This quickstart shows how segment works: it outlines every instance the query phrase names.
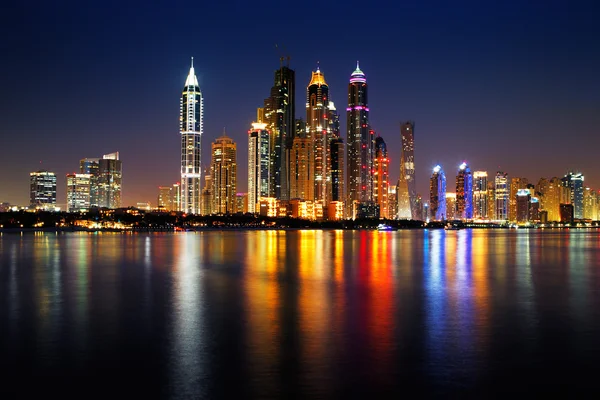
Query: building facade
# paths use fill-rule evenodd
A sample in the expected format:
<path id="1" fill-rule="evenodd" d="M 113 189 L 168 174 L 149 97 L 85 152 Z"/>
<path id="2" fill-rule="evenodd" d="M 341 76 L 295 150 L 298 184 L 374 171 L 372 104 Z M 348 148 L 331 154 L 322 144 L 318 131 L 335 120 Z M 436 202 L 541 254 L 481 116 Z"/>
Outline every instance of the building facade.
<path id="1" fill-rule="evenodd" d="M 348 147 L 347 164 L 347 177 L 346 186 L 347 196 L 346 209 L 349 217 L 355 218 L 358 209 L 357 204 L 362 203 L 369 203 L 373 201 L 372 194 L 373 144 L 369 124 L 369 116 L 367 82 L 365 74 L 361 71 L 357 62 L 357 67 L 351 75 L 348 90 L 347 125 L 347 141 Z"/>
<path id="2" fill-rule="evenodd" d="M 460 165 L 456 180 L 456 218 L 465 219 L 473 219 L 473 176 L 467 164 L 464 162 Z"/>
<path id="3" fill-rule="evenodd" d="M 517 221 L 517 195 L 518 191 L 522 189 L 526 189 L 529 182 L 526 178 L 515 177 L 511 179 L 510 183 L 509 202 L 509 217 L 508 215 L 510 221 Z"/>
<path id="4" fill-rule="evenodd" d="M 30 173 L 30 206 L 37 208 L 55 208 L 57 203 L 56 198 L 56 190 L 57 182 L 55 173 L 44 170 Z"/>
<path id="5" fill-rule="evenodd" d="M 237 190 L 237 147 L 235 142 L 223 132 L 223 135 L 215 140 L 212 144 L 211 149 L 211 169 L 213 177 L 212 181 L 213 205 L 213 213 L 220 214 L 233 214 L 237 212 L 236 194 Z"/>
<path id="6" fill-rule="evenodd" d="M 180 125 L 181 147 L 181 211 L 191 214 L 200 214 L 201 180 L 201 140 L 203 129 L 203 99 L 195 73 L 192 59 L 192 64 L 185 82 L 180 101 Z"/>
<path id="7" fill-rule="evenodd" d="M 248 212 L 254 214 L 259 213 L 259 199 L 263 197 L 270 197 L 269 194 L 273 193 L 271 188 L 273 180 L 271 178 L 271 134 L 267 128 L 267 123 L 264 122 L 264 109 L 260 108 L 257 111 L 257 121 L 252 123 L 252 127 L 248 132 Z"/>
<path id="8" fill-rule="evenodd" d="M 417 197 L 416 191 L 415 170 L 414 145 L 414 130 L 415 126 L 414 122 L 406 121 L 400 125 L 402 146 L 400 156 L 400 179 L 401 183 L 398 194 L 399 204 L 399 218 L 404 219 L 409 218 L 416 219 L 418 213 L 416 201 Z"/>
<path id="9" fill-rule="evenodd" d="M 488 219 L 488 175 L 486 171 L 474 171 L 473 176 L 473 218 L 478 219 Z"/>
<path id="10" fill-rule="evenodd" d="M 90 183 L 91 174 L 66 174 L 67 188 L 67 212 L 84 212 L 90 209 L 91 204 L 90 199 L 91 181 Z"/>
<path id="11" fill-rule="evenodd" d="M 373 200 L 379 207 L 379 212 L 380 218 L 390 219 L 388 198 L 389 190 L 389 162 L 387 146 L 383 138 L 379 136 L 375 140 L 374 174 L 374 189 Z"/>
<path id="12" fill-rule="evenodd" d="M 106 154 L 98 161 L 97 192 L 98 207 L 114 209 L 121 207 L 122 191 L 122 162 L 119 157 L 119 152 Z"/>
<path id="13" fill-rule="evenodd" d="M 494 192 L 495 200 L 495 219 L 498 221 L 504 221 L 508 220 L 509 216 L 509 200 L 510 190 L 508 178 L 508 174 L 500 171 L 497 171 L 495 178 L 495 188 Z"/>
<path id="14" fill-rule="evenodd" d="M 447 219 L 446 204 L 446 178 L 443 170 L 440 165 L 436 165 L 433 170 L 433 173 L 430 179 L 430 199 L 429 206 L 430 218 L 437 221 L 442 221 Z"/>

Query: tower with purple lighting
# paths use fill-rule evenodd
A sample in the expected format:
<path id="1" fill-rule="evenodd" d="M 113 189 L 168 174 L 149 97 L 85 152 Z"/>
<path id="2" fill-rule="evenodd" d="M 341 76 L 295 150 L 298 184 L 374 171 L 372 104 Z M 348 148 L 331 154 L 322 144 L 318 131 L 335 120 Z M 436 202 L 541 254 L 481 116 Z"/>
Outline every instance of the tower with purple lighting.
<path id="1" fill-rule="evenodd" d="M 347 140 L 348 146 L 347 169 L 347 201 L 346 208 L 350 217 L 355 218 L 357 205 L 361 203 L 370 203 L 373 199 L 373 182 L 372 178 L 373 162 L 373 140 L 369 126 L 369 113 L 367 91 L 367 83 L 365 74 L 361 71 L 357 62 L 356 70 L 351 74 L 348 90 L 347 123 Z"/>

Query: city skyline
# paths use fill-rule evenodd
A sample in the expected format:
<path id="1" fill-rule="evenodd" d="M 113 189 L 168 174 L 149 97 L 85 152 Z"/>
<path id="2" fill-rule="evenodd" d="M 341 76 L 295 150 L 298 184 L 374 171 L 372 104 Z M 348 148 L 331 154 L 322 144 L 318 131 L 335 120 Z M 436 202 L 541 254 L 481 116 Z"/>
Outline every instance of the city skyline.
<path id="1" fill-rule="evenodd" d="M 289 56 L 301 89 L 305 78 L 318 60 L 326 74 L 332 100 L 343 105 L 347 82 L 357 58 L 368 75 L 372 128 L 386 140 L 390 159 L 390 181 L 395 184 L 399 173 L 399 121 L 416 120 L 415 151 L 417 193 L 427 199 L 430 170 L 439 163 L 447 172 L 456 169 L 457 160 L 466 159 L 473 170 L 487 171 L 490 177 L 498 170 L 536 182 L 540 178 L 562 177 L 569 170 L 584 172 L 589 187 L 600 187 L 600 172 L 595 168 L 593 149 L 598 146 L 599 117 L 591 107 L 600 92 L 598 80 L 592 72 L 600 65 L 597 52 L 587 51 L 598 28 L 591 25 L 590 12 L 583 7 L 562 8 L 554 5 L 541 10 L 531 5 L 499 5 L 501 15 L 511 15 L 513 25 L 490 20 L 490 10 L 476 9 L 471 14 L 447 9 L 424 17 L 423 7 L 408 11 L 413 18 L 406 27 L 390 28 L 375 27 L 361 38 L 361 47 L 345 45 L 341 34 L 339 48 L 314 50 L 288 34 L 282 34 L 278 50 L 271 41 L 251 48 L 258 61 L 240 68 L 234 61 L 250 51 L 241 47 L 255 36 L 244 38 L 232 31 L 212 44 L 200 45 L 187 41 L 170 49 L 171 39 L 153 34 L 142 42 L 145 47 L 157 43 L 156 51 L 166 60 L 153 64 L 154 53 L 134 51 L 133 42 L 91 41 L 85 50 L 51 31 L 28 55 L 17 52 L 18 44 L 31 44 L 31 37 L 14 38 L 9 47 L 10 62 L 0 68 L 17 83 L 7 82 L 2 100 L 2 132 L 11 132 L 0 167 L 11 170 L 11 174 L 0 178 L 0 201 L 26 205 L 28 193 L 26 178 L 31 171 L 45 169 L 56 172 L 58 204 L 66 205 L 66 174 L 76 172 L 76 162 L 88 154 L 102 154 L 118 149 L 125 161 L 122 205 L 134 205 L 140 202 L 155 202 L 157 187 L 175 183 L 179 148 L 171 139 L 176 134 L 177 102 L 187 72 L 186 61 L 193 55 L 200 86 L 205 99 L 205 125 L 201 160 L 210 160 L 209 144 L 219 136 L 224 125 L 236 143 L 245 143 L 248 126 L 270 87 L 281 56 Z M 43 93 L 52 101 L 35 119 L 22 123 L 30 80 L 18 78 L 31 73 L 33 53 L 65 48 L 54 57 L 44 57 L 46 73 L 39 83 Z M 95 97 L 80 103 L 73 91 L 64 87 L 68 77 L 76 79 L 80 73 L 100 80 Z M 423 32 L 431 28 L 436 40 L 419 33 L 411 40 L 394 43 L 406 30 L 420 23 Z M 411 54 L 411 63 L 398 63 L 399 57 L 388 59 L 379 54 L 393 43 L 403 56 Z M 137 96 L 126 96 L 132 75 L 151 83 L 150 88 L 140 88 Z M 565 134 L 574 141 L 573 150 L 557 158 L 548 156 L 554 148 L 562 148 Z M 24 24 L 40 23 L 40 29 L 46 26 L 40 15 L 57 15 L 57 10 L 41 10 Z M 557 52 L 567 52 L 578 59 L 579 69 L 552 56 Z M 480 29 L 480 39 L 471 39 L 460 45 L 450 39 Z M 345 11 L 326 7 L 335 18 L 333 29 L 341 27 Z M 239 177 L 246 176 L 247 156 L 243 150 L 238 156 Z M 92 22 L 82 33 L 82 40 L 98 22 L 85 15 L 76 24 Z M 305 94 L 299 89 L 295 93 L 296 113 L 299 117 Z M 34 132 L 34 143 L 26 154 L 21 151 L 30 132 Z M 446 50 L 437 35 L 445 30 L 451 35 Z M 454 16 L 456 26 L 442 22 L 443 13 Z M 159 21 L 159 11 L 153 8 L 149 21 Z M 246 180 L 238 179 L 238 191 L 246 191 Z M 527 26 L 513 27 L 515 20 L 533 22 Z M 227 56 L 217 57 L 224 45 L 231 50 Z M 525 48 L 534 43 L 538 51 L 528 55 Z M 97 49 L 110 50 L 103 58 L 96 58 Z M 85 142 L 72 140 L 81 133 L 84 126 Z M 133 9 L 124 8 L 122 17 L 133 16 Z M 479 50 L 469 54 L 469 63 L 460 59 L 470 50 Z M 243 96 L 232 95 L 243 84 Z M 373 10 L 366 9 L 366 19 L 373 18 Z M 343 140 L 346 132 L 345 121 L 341 118 Z M 496 143 L 495 137 L 505 137 L 504 143 Z M 165 14 L 166 21 L 174 20 L 174 15 Z M 71 17 L 84 11 L 71 10 Z M 482 21 L 493 22 L 484 28 Z M 391 34 L 382 36 L 384 29 Z"/>

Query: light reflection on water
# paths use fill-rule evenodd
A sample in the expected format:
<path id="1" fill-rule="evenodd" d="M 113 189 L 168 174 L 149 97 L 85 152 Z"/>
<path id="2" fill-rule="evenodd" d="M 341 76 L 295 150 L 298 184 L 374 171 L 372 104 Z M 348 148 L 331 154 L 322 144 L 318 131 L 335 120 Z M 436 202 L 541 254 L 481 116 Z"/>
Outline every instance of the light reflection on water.
<path id="1" fill-rule="evenodd" d="M 525 379 L 514 372 L 515 366 L 543 373 L 545 381 L 576 370 L 582 375 L 600 360 L 600 273 L 599 240 L 596 232 L 430 230 L 387 232 L 365 231 L 242 231 L 136 235 L 106 234 L 70 234 L 0 235 L 0 349 L 4 355 L 0 364 L 8 382 L 29 370 L 40 376 L 54 376 L 46 385 L 59 384 L 73 374 L 84 377 L 103 376 L 110 385 L 129 385 L 134 393 L 159 394 L 163 397 L 321 397 L 375 395 L 403 392 L 408 387 L 422 390 L 491 393 L 511 387 L 496 382 L 495 376 L 509 377 L 515 385 Z M 138 383 L 130 371 L 145 371 Z M 535 373 L 527 378 L 535 383 Z"/>

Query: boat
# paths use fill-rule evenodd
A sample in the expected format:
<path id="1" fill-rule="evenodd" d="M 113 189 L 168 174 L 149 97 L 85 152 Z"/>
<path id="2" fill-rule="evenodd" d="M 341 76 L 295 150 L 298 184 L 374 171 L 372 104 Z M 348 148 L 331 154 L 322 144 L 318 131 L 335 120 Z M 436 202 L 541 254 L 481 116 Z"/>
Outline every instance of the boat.
<path id="1" fill-rule="evenodd" d="M 378 231 L 395 231 L 399 229 L 395 227 L 394 227 L 384 224 L 379 224 L 377 228 Z"/>
<path id="2" fill-rule="evenodd" d="M 444 227 L 445 230 L 460 230 L 461 228 L 457 226 L 450 224 L 449 224 Z"/>

